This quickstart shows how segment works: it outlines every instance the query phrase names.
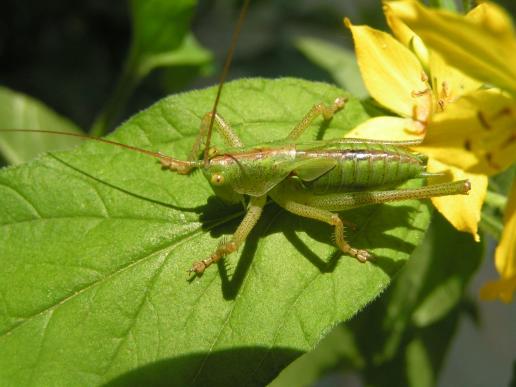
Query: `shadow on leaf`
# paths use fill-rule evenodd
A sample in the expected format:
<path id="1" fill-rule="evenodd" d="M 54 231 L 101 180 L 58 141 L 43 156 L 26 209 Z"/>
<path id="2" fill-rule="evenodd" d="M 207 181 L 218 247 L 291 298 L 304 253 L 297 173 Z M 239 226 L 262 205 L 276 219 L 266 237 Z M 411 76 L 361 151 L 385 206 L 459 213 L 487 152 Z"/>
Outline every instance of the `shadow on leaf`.
<path id="1" fill-rule="evenodd" d="M 282 369 L 296 358 L 303 354 L 303 352 L 291 349 L 281 348 L 271 349 L 263 347 L 244 347 L 230 350 L 216 351 L 209 353 L 199 353 L 163 360 L 140 367 L 120 376 L 106 384 L 105 387 L 130 386 L 225 386 L 231 385 L 242 386 L 263 386 L 273 380 Z"/>

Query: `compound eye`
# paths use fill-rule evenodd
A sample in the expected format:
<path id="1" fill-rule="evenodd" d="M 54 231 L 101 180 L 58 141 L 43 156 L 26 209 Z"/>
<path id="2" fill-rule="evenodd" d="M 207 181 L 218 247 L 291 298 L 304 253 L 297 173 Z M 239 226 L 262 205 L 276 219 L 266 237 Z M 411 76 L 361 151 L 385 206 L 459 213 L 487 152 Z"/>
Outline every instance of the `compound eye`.
<path id="1" fill-rule="evenodd" d="M 214 185 L 219 186 L 223 184 L 224 184 L 224 176 L 220 174 L 213 174 L 211 177 L 211 183 Z"/>

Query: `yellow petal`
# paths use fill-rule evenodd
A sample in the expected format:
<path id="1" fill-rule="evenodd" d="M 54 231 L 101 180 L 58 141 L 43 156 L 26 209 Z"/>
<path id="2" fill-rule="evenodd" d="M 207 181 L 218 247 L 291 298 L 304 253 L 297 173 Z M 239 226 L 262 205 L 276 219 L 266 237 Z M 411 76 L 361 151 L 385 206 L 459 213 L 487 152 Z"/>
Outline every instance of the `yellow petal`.
<path id="1" fill-rule="evenodd" d="M 504 9 L 494 3 L 486 2 L 475 7 L 466 15 L 466 19 L 474 23 L 505 41 L 509 41 L 514 39 L 514 29 L 511 18 L 504 10 Z"/>
<path id="2" fill-rule="evenodd" d="M 499 298 L 505 302 L 511 302 L 513 294 L 516 290 L 516 182 L 513 182 L 511 191 L 505 212 L 504 221 L 504 230 L 498 246 L 495 253 L 495 262 L 497 270 L 500 274 L 501 278 L 497 281 L 488 282 L 481 290 L 481 297 L 484 299 L 492 299 Z"/>
<path id="3" fill-rule="evenodd" d="M 431 10 L 416 2 L 389 2 L 393 13 L 407 24 L 414 32 L 420 36 L 428 47 L 439 52 L 447 62 L 452 64 L 471 76 L 484 82 L 493 84 L 516 95 L 516 41 L 514 34 L 506 32 L 512 30 L 510 19 L 501 8 L 491 3 L 482 4 L 489 11 L 472 15 L 469 18 L 443 10 Z M 513 38 L 508 38 L 509 34 Z"/>
<path id="4" fill-rule="evenodd" d="M 346 134 L 346 137 L 351 138 L 376 139 L 376 140 L 393 141 L 416 140 L 421 138 L 421 135 L 414 134 L 421 132 L 424 128 L 420 123 L 411 119 L 407 118 L 387 116 L 380 116 L 378 117 L 374 117 L 364 122 Z"/>
<path id="5" fill-rule="evenodd" d="M 429 63 L 432 82 L 432 88 L 435 99 L 435 104 L 434 111 L 442 111 L 446 109 L 447 105 L 463 95 L 471 92 L 480 88 L 483 83 L 466 75 L 458 69 L 447 64 L 444 60 L 441 55 L 434 51 L 430 52 L 430 61 Z"/>
<path id="6" fill-rule="evenodd" d="M 428 183 L 433 184 L 459 180 L 469 179 L 471 183 L 471 190 L 468 195 L 459 195 L 438 197 L 432 198 L 432 202 L 436 208 L 457 230 L 465 232 L 471 233 L 476 241 L 480 240 L 478 233 L 478 226 L 481 216 L 481 209 L 487 190 L 488 181 L 487 176 L 467 173 L 457 168 L 439 162 L 433 159 L 429 159 L 428 164 L 428 172 L 446 172 L 446 176 L 432 177 Z"/>
<path id="7" fill-rule="evenodd" d="M 429 53 L 421 38 L 414 33 L 407 25 L 392 12 L 390 2 L 386 2 L 383 7 L 385 16 L 388 24 L 395 37 L 413 52 L 422 64 L 425 70 L 428 70 L 429 58 Z"/>
<path id="8" fill-rule="evenodd" d="M 516 290 L 516 275 L 508 278 L 501 278 L 496 281 L 489 281 L 481 288 L 480 293 L 480 298 L 484 300 L 492 300 L 499 299 L 506 303 L 511 303 L 513 296 L 513 294 Z"/>
<path id="9" fill-rule="evenodd" d="M 447 64 L 442 57 L 436 52 L 429 52 L 420 37 L 415 34 L 392 10 L 407 7 L 407 2 L 402 3 L 398 2 L 388 2 L 384 4 L 384 12 L 389 26 L 398 40 L 411 49 L 423 65 L 424 68 L 430 75 L 435 102 L 433 111 L 442 111 L 448 103 L 452 102 L 460 96 L 469 92 L 477 89 L 481 86 L 481 82 L 466 75 L 458 69 Z M 470 18 L 481 19 L 484 13 L 472 15 Z"/>
<path id="10" fill-rule="evenodd" d="M 516 101 L 498 91 L 492 90 L 479 90 L 462 97 L 449 105 L 444 112 L 433 115 L 432 121 L 427 128 L 427 135 L 423 144 L 416 149 L 446 164 L 452 165 L 472 173 L 480 173 L 490 175 L 498 173 L 506 168 L 516 160 Z"/>
<path id="11" fill-rule="evenodd" d="M 516 182 L 513 182 L 511 191 L 509 195 L 509 199 L 505 210 L 504 219 L 504 230 L 498 247 L 495 256 L 497 270 L 503 277 L 510 277 L 516 275 Z"/>
<path id="12" fill-rule="evenodd" d="M 415 56 L 404 46 L 390 35 L 384 32 L 365 26 L 353 26 L 346 18 L 345 22 L 352 32 L 358 64 L 365 84 L 371 96 L 382 105 L 403 117 L 411 118 L 423 122 L 427 121 L 431 108 L 431 95 L 422 66 Z"/>

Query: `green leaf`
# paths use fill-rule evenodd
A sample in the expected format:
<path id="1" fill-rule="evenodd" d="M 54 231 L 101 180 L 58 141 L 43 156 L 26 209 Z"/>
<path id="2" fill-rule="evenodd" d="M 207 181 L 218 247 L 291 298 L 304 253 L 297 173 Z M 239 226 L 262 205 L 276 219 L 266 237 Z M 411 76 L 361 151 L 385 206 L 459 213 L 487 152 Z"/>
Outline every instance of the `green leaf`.
<path id="1" fill-rule="evenodd" d="M 429 221 L 428 205 L 414 199 L 389 205 L 371 206 L 342 214 L 357 227 L 348 233 L 350 242 L 358 248 L 367 248 L 377 256 L 376 261 L 364 264 L 338 253 L 333 243 L 330 226 L 291 215 L 270 203 L 245 245 L 222 264 L 208 269 L 202 277 L 189 282 L 186 272 L 194 261 L 205 258 L 215 249 L 223 236 L 233 233 L 244 212 L 241 206 L 226 206 L 216 199 L 201 172 L 186 177 L 162 170 L 155 160 L 145 155 L 91 141 L 75 151 L 52 154 L 21 166 L 0 171 L 0 295 L 0 380 L 9 385 L 97 385 L 111 381 L 115 385 L 259 385 L 269 382 L 283 367 L 304 352 L 311 350 L 334 325 L 353 316 L 382 292 L 422 238 Z M 346 93 L 329 85 L 292 79 L 269 80 L 251 79 L 226 84 L 219 111 L 248 144 L 283 138 L 316 102 L 330 102 Z M 192 145 L 203 114 L 211 109 L 215 88 L 167 97 L 123 124 L 111 139 L 184 158 Z M 347 106 L 328 123 L 317 120 L 302 139 L 338 137 L 368 117 L 359 101 L 351 97 Z"/>
<path id="2" fill-rule="evenodd" d="M 417 329 L 410 335 L 410 339 L 404 346 L 400 352 L 404 361 L 397 363 L 398 367 L 404 371 L 406 379 L 400 384 L 415 387 L 430 387 L 435 386 L 438 380 L 440 370 L 443 365 L 446 358 L 446 354 L 457 329 L 460 318 L 460 308 L 455 308 L 442 319 L 435 324 L 421 329 Z"/>
<path id="3" fill-rule="evenodd" d="M 297 48 L 310 60 L 328 72 L 339 86 L 347 90 L 355 96 L 362 99 L 367 97 L 368 93 L 363 83 L 354 52 L 343 47 L 332 44 L 320 39 L 306 37 L 300 38 L 296 41 Z"/>
<path id="4" fill-rule="evenodd" d="M 187 34 L 181 43 L 176 49 L 161 53 L 155 54 L 146 58 L 146 60 L 142 62 L 140 71 L 144 74 L 147 74 L 154 69 L 158 67 L 173 66 L 208 66 L 212 60 L 212 55 L 210 51 L 201 46 L 195 37 L 191 34 Z"/>
<path id="5" fill-rule="evenodd" d="M 430 0 L 429 4 L 433 7 L 438 8 L 445 9 L 447 10 L 456 12 L 457 10 L 457 5 L 455 1 L 456 0 Z"/>
<path id="6" fill-rule="evenodd" d="M 132 49 L 139 58 L 139 62 L 142 63 L 146 60 L 150 59 L 154 56 L 167 54 L 176 49 L 181 45 L 189 29 L 190 21 L 197 3 L 197 0 L 177 0 L 173 1 L 163 0 L 130 0 L 133 29 Z"/>
<path id="7" fill-rule="evenodd" d="M 456 231 L 439 213 L 435 212 L 433 219 L 424 239 L 382 299 L 368 308 L 355 319 L 348 323 L 355 333 L 355 342 L 366 364 L 362 372 L 368 384 L 376 386 L 404 385 L 417 386 L 434 385 L 457 326 L 460 317 L 465 308 L 464 295 L 466 287 L 482 260 L 484 249 L 482 244 L 474 242 L 469 234 Z"/>
<path id="8" fill-rule="evenodd" d="M 346 325 L 342 324 L 333 329 L 326 337 L 324 337 L 314 350 L 307 353 L 297 359 L 281 372 L 279 376 L 269 385 L 269 387 L 310 386 L 315 385 L 326 373 L 334 371 L 338 369 L 345 370 L 359 369 L 364 366 L 362 357 L 355 344 L 353 332 Z"/>
<path id="9" fill-rule="evenodd" d="M 389 291 L 385 307 L 380 309 L 372 319 L 374 325 L 379 315 L 385 314 L 382 322 L 383 344 L 379 341 L 376 356 L 383 361 L 393 358 L 399 349 L 400 343 L 413 326 L 423 327 L 434 323 L 445 316 L 461 302 L 466 286 L 482 260 L 484 248 L 483 244 L 475 242 L 469 234 L 457 232 L 440 214 L 435 213 L 434 218 L 422 244 L 418 247 L 394 285 Z"/>
<path id="10" fill-rule="evenodd" d="M 496 240 L 500 240 L 503 230 L 504 209 L 507 203 L 507 196 L 509 192 L 516 175 L 516 165 L 513 165 L 496 176 L 490 177 L 489 182 L 489 191 L 488 189 L 482 212 L 482 217 L 479 225 L 482 231 L 489 235 Z"/>
<path id="11" fill-rule="evenodd" d="M 458 232 L 440 216 L 436 215 L 435 220 L 436 226 L 430 228 L 427 238 L 431 239 L 430 245 L 432 249 L 433 258 L 431 263 L 431 267 L 426 276 L 419 300 L 419 304 L 413 313 L 412 318 L 415 325 L 420 327 L 429 325 L 442 318 L 460 303 L 467 285 L 481 263 L 484 253 L 484 244 L 475 242 L 469 234 Z"/>
<path id="12" fill-rule="evenodd" d="M 70 121 L 60 116 L 42 103 L 24 94 L 15 92 L 7 88 L 0 87 L 0 129 L 32 129 L 49 130 L 80 133 L 79 129 Z M 63 136 L 52 136 L 35 133 L 10 133 L 2 132 L 0 136 L 0 152 L 2 157 L 11 164 L 18 164 L 29 160 L 46 151 L 68 149 L 80 142 L 75 138 Z"/>

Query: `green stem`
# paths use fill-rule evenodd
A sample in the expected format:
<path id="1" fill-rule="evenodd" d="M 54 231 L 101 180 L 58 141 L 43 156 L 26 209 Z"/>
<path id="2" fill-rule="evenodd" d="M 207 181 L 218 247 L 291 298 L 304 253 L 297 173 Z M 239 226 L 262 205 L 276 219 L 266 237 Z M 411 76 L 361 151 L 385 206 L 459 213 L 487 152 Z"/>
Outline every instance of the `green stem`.
<path id="1" fill-rule="evenodd" d="M 481 220 L 479 225 L 481 229 L 493 237 L 494 239 L 499 240 L 501 236 L 503 230 L 503 226 L 501 222 L 494 216 L 483 211 L 482 215 Z"/>
<path id="2" fill-rule="evenodd" d="M 472 8 L 472 4 L 473 5 L 471 0 L 462 0 L 463 10 L 464 14 L 465 13 L 469 12 Z"/>
<path id="3" fill-rule="evenodd" d="M 486 195 L 485 202 L 488 206 L 492 207 L 501 211 L 502 212 L 504 211 L 507 203 L 507 199 L 505 196 L 492 191 L 488 190 Z"/>
<path id="4" fill-rule="evenodd" d="M 139 56 L 134 49 L 132 49 L 125 64 L 122 72 L 112 93 L 104 107 L 95 120 L 90 130 L 90 135 L 98 137 L 103 136 L 108 130 L 112 128 L 137 84 L 141 81 L 142 77 L 139 70 L 140 63 Z"/>
<path id="5" fill-rule="evenodd" d="M 444 9 L 452 11 L 457 11 L 457 8 L 455 3 L 454 0 L 430 0 L 429 3 L 431 7 Z"/>

